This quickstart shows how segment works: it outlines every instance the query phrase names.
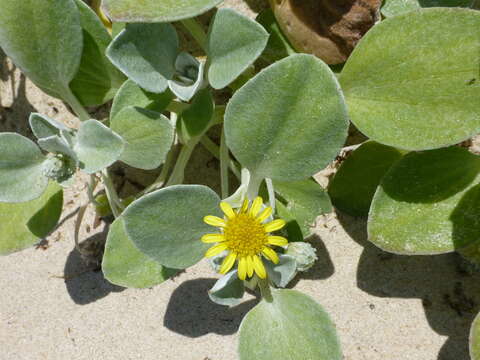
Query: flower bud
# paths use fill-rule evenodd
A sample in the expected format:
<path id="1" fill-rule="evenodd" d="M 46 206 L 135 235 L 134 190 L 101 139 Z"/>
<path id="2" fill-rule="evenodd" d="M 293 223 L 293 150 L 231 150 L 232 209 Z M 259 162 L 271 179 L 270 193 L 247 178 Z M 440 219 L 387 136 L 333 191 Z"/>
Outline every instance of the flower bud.
<path id="1" fill-rule="evenodd" d="M 294 257 L 297 263 L 297 271 L 306 271 L 311 268 L 316 260 L 318 259 L 316 255 L 316 249 L 308 243 L 304 242 L 290 242 L 288 246 L 286 254 Z"/>

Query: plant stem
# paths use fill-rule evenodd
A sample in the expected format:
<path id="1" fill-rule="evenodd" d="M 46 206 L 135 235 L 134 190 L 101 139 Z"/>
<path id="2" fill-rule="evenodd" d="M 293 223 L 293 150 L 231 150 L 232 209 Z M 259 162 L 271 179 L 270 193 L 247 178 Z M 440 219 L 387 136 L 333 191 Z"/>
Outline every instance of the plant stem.
<path id="1" fill-rule="evenodd" d="M 119 216 L 124 207 L 119 198 L 112 181 L 108 173 L 108 169 L 104 169 L 101 174 L 102 174 L 102 179 L 104 184 L 107 197 L 114 216 L 116 218 Z"/>
<path id="2" fill-rule="evenodd" d="M 270 178 L 266 178 L 265 180 L 267 188 L 269 199 L 269 204 L 272 209 L 272 213 L 275 213 L 275 193 L 273 183 L 271 179 Z"/>
<path id="3" fill-rule="evenodd" d="M 253 173 L 251 173 L 250 179 L 247 190 L 247 196 L 249 200 L 253 201 L 258 195 L 259 189 L 263 178 L 257 176 Z"/>
<path id="4" fill-rule="evenodd" d="M 220 163 L 221 185 L 221 191 L 222 199 L 228 198 L 229 193 L 229 181 L 228 174 L 229 156 L 229 151 L 225 141 L 225 133 L 223 127 L 222 129 L 221 139 L 220 146 Z"/>
<path id="5" fill-rule="evenodd" d="M 79 234 L 82 222 L 88 205 L 84 205 L 79 208 L 79 209 L 75 223 L 74 233 L 74 237 L 75 247 L 78 252 L 81 253 L 81 250 L 79 246 Z"/>
<path id="6" fill-rule="evenodd" d="M 269 282 L 268 283 L 268 279 L 259 279 L 258 285 L 259 285 L 261 295 L 264 300 L 268 302 L 272 302 L 274 300 L 273 299 Z"/>
<path id="7" fill-rule="evenodd" d="M 176 150 L 175 152 L 176 147 L 172 147 L 168 154 L 166 159 L 163 165 L 160 173 L 156 180 L 154 182 L 141 192 L 140 192 L 138 197 L 140 197 L 157 189 L 163 186 L 164 185 L 174 161 Z"/>
<path id="8" fill-rule="evenodd" d="M 199 138 L 192 138 L 188 143 L 183 146 L 178 157 L 175 165 L 171 175 L 165 186 L 170 186 L 182 183 L 184 179 L 185 168 L 190 158 L 195 147 L 199 143 Z"/>
<path id="9" fill-rule="evenodd" d="M 85 121 L 90 119 L 91 117 L 77 98 L 70 89 L 69 87 L 66 87 L 63 92 L 62 96 L 64 100 L 68 103 L 73 110 L 81 121 Z"/>
<path id="10" fill-rule="evenodd" d="M 189 104 L 181 102 L 177 100 L 172 100 L 168 106 L 166 108 L 167 111 L 179 114 L 181 113 L 190 106 Z"/>
<path id="11" fill-rule="evenodd" d="M 90 203 L 91 203 L 96 206 L 101 205 L 95 200 L 94 195 L 94 191 L 98 183 L 98 181 L 97 177 L 93 174 L 90 175 L 90 180 L 87 184 L 87 192 Z"/>
<path id="12" fill-rule="evenodd" d="M 203 146 L 216 158 L 220 161 L 220 150 L 219 146 L 212 141 L 207 135 L 204 135 L 201 139 L 200 141 Z M 240 171 L 237 165 L 234 161 L 229 158 L 228 161 L 228 165 L 233 174 L 240 180 L 241 176 Z"/>
<path id="13" fill-rule="evenodd" d="M 207 52 L 207 36 L 201 24 L 194 18 L 191 18 L 187 19 L 181 20 L 182 25 L 183 25 L 197 42 L 204 51 Z"/>

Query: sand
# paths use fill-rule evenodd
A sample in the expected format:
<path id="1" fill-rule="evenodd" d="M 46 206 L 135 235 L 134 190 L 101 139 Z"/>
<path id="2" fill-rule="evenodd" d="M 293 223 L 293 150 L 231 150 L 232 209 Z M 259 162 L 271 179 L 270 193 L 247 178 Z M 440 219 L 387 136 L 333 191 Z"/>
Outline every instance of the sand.
<path id="1" fill-rule="evenodd" d="M 66 191 L 64 210 L 60 227 L 43 242 L 42 247 L 28 249 L 0 259 L 0 360 L 114 360 L 134 359 L 151 360 L 236 360 L 237 331 L 242 318 L 255 304 L 255 298 L 248 294 L 244 303 L 231 309 L 211 303 L 206 293 L 217 277 L 205 260 L 175 278 L 151 289 L 140 290 L 126 289 L 110 284 L 94 266 L 85 264 L 74 249 L 73 230 L 75 211 L 87 200 L 77 192 L 84 188 L 84 177 L 80 176 L 74 187 Z M 480 274 L 471 272 L 469 266 L 456 254 L 407 257 L 387 254 L 366 241 L 366 221 L 340 214 L 318 217 L 312 241 L 318 251 L 319 260 L 312 270 L 295 280 L 291 285 L 316 299 L 328 311 L 336 325 L 346 360 L 468 360 L 467 340 L 470 323 L 479 310 L 480 298 Z M 0 56 L 0 131 L 18 131 L 28 136 L 27 118 L 30 111 L 38 111 L 75 126 L 75 119 L 61 102 L 44 94 L 16 71 L 12 72 L 4 56 Z M 190 169 L 189 175 L 201 168 L 216 176 L 216 162 L 199 146 L 196 167 Z M 94 228 L 94 214 L 89 210 L 80 238 L 86 240 L 104 235 L 102 226 Z M 255 11 L 266 4 L 250 2 Z M 244 2 L 240 7 L 251 13 L 252 9 Z M 226 5 L 237 5 L 238 1 L 227 1 Z"/>

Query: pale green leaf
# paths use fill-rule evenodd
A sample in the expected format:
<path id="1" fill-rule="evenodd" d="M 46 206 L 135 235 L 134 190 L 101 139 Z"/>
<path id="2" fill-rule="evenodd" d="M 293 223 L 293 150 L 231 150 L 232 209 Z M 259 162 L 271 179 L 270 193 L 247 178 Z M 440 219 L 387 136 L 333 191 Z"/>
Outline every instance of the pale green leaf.
<path id="1" fill-rule="evenodd" d="M 37 113 L 31 113 L 29 119 L 29 124 L 32 131 L 35 136 L 39 139 L 61 134 L 61 131 L 70 131 L 70 129 L 62 123 L 59 122 L 45 115 Z"/>
<path id="2" fill-rule="evenodd" d="M 269 278 L 276 286 L 283 288 L 287 286 L 290 281 L 296 276 L 297 265 L 295 260 L 292 256 L 279 254 L 279 261 L 276 265 L 270 261 L 263 261 Z"/>
<path id="3" fill-rule="evenodd" d="M 238 278 L 238 274 L 237 270 L 234 270 L 222 276 L 209 291 L 208 294 L 210 299 L 217 304 L 222 305 L 231 306 L 235 306 L 241 303 L 245 290 L 243 281 Z"/>
<path id="4" fill-rule="evenodd" d="M 205 62 L 200 62 L 194 57 L 187 53 L 183 52 L 178 55 L 178 56 L 175 62 L 176 73 L 173 79 L 168 81 L 168 85 L 171 91 L 180 99 L 186 102 L 190 101 L 193 96 L 201 89 L 204 84 L 204 80 Z"/>

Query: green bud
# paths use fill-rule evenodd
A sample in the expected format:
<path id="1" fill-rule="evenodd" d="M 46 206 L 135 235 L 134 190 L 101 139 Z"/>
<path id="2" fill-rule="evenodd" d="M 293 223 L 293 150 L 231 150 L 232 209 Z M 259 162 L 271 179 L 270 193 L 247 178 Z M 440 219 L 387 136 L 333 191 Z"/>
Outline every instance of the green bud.
<path id="1" fill-rule="evenodd" d="M 289 243 L 286 254 L 294 257 L 297 263 L 297 271 L 306 271 L 311 268 L 316 260 L 318 259 L 316 255 L 316 249 L 308 243 L 304 242 L 293 242 Z"/>

